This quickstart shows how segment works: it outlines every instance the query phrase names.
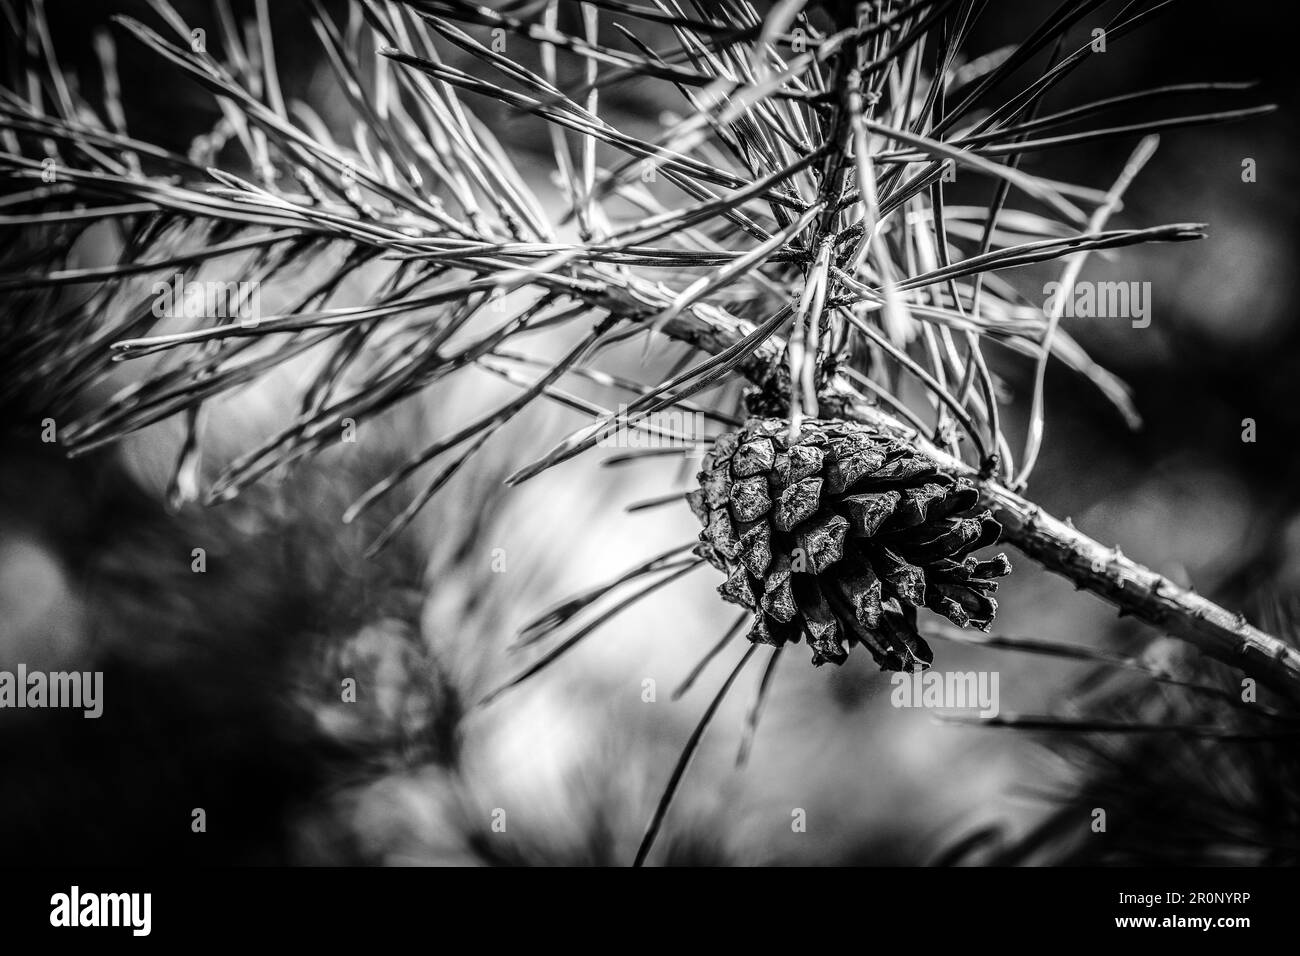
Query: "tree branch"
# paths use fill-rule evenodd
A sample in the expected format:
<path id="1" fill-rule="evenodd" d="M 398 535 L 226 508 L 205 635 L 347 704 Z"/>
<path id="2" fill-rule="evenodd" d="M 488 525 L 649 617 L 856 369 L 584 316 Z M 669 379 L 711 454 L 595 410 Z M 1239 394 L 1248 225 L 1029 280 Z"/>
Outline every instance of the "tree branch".
<path id="1" fill-rule="evenodd" d="M 1198 648 L 1209 656 L 1235 668 L 1295 702 L 1300 702 L 1300 650 L 1250 625 L 1242 614 L 1235 614 L 1124 556 L 1118 547 L 1106 547 L 1007 488 L 980 475 L 975 467 L 946 453 L 917 432 L 865 399 L 841 374 L 830 381 L 828 391 L 845 401 L 846 416 L 912 443 L 950 472 L 967 476 L 978 482 L 984 500 L 1003 527 L 1003 540 L 1045 568 L 1070 580 L 1076 589 L 1089 591 L 1128 614 Z M 753 326 L 718 309 L 686 311 L 663 329 L 670 336 L 712 351 L 729 347 L 753 330 Z M 774 336 L 737 369 L 757 385 L 765 384 L 782 351 L 782 343 Z"/>

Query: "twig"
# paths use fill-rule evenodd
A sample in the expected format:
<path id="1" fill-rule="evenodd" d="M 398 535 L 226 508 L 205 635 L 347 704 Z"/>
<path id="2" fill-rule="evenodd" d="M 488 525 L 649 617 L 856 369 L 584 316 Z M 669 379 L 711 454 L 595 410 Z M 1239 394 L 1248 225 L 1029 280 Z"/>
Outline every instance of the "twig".
<path id="1" fill-rule="evenodd" d="M 1003 539 L 1050 571 L 1069 579 L 1077 589 L 1093 593 L 1130 615 L 1191 644 L 1213 658 L 1230 665 L 1294 701 L 1300 702 L 1300 651 L 1249 624 L 1242 614 L 1235 614 L 1124 556 L 1118 547 L 1106 547 L 1001 484 L 981 476 L 976 468 L 940 450 L 923 436 L 874 405 L 866 404 L 841 374 L 828 382 L 830 392 L 846 399 L 846 416 L 915 444 L 948 471 L 969 477 L 979 483 L 983 498 L 1003 527 Z M 687 311 L 664 328 L 666 333 L 687 342 L 725 348 L 747 334 L 748 324 L 718 311 L 702 316 Z M 775 337 L 738 370 L 760 386 L 765 381 L 771 354 L 780 353 L 781 343 Z"/>

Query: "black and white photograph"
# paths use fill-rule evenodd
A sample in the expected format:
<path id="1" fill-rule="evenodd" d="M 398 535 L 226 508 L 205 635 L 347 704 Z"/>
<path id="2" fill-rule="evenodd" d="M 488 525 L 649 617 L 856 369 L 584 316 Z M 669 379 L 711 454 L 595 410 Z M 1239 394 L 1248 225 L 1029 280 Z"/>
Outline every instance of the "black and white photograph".
<path id="1" fill-rule="evenodd" d="M 1162 928 L 1238 942 L 1278 927 L 1259 888 L 1300 860 L 1300 137 L 1292 9 L 1270 0 L 78 0 L 0 0 L 0 869 L 29 892 L 22 905 L 0 892 L 0 923 L 88 941 L 188 935 L 175 887 L 221 870 L 225 894 L 293 893 L 324 870 L 437 898 L 438 870 L 558 869 L 553 893 L 642 894 L 650 884 L 577 876 L 591 868 L 796 869 L 794 896 L 883 900 L 911 920 L 949 894 L 993 904 L 1003 880 L 1051 888 L 1057 932 L 1172 939 Z M 682 872 L 653 892 L 699 894 Z M 509 884 L 530 898 L 549 884 L 515 874 Z"/>

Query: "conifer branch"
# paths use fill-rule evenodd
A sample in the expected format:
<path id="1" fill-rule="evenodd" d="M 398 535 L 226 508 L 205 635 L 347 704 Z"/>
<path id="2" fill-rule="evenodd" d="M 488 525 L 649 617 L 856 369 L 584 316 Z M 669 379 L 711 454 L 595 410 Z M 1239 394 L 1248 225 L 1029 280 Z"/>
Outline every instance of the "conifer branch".
<path id="1" fill-rule="evenodd" d="M 1071 581 L 1076 589 L 1087 591 L 1116 606 L 1122 615 L 1129 615 L 1197 647 L 1200 651 L 1239 670 L 1293 700 L 1300 701 L 1300 651 L 1251 625 L 1241 613 L 1233 613 L 1125 556 L 1119 546 L 1108 547 L 1084 534 L 1069 521 L 1055 518 L 1033 502 L 980 473 L 978 469 L 940 449 L 923 435 L 865 399 L 842 375 L 829 382 L 828 391 L 842 400 L 845 416 L 909 442 L 937 461 L 945 470 L 977 480 L 983 499 L 1003 528 L 1002 538 L 1046 569 Z M 692 344 L 703 341 L 724 349 L 746 335 L 746 324 L 733 318 L 729 323 L 713 316 L 706 319 L 691 315 L 666 328 L 666 332 Z M 764 384 L 765 357 L 758 353 L 742 368 L 758 386 Z M 765 344 L 763 351 L 779 355 L 782 345 L 775 337 Z"/>
<path id="2" fill-rule="evenodd" d="M 1133 423 L 1128 391 L 998 274 L 1003 270 L 1132 244 L 1199 239 L 1199 223 L 1104 229 L 1111 196 L 1020 170 L 1019 155 L 1196 123 L 1255 117 L 1268 107 L 1168 117 L 1028 139 L 1044 130 L 1092 118 L 1127 101 L 1123 96 L 1040 117 L 1042 97 L 1091 56 L 1089 44 L 1067 34 L 1096 4 L 1065 3 L 1009 55 L 962 81 L 953 66 L 981 4 L 902 0 L 884 11 L 867 4 L 777 5 L 768 23 L 744 3 L 720 21 L 681 21 L 672 28 L 678 46 L 656 51 L 616 20 L 623 36 L 599 28 L 591 6 L 571 31 L 552 4 L 541 21 L 454 0 L 355 5 L 346 31 L 314 4 L 309 19 L 364 135 L 339 143 L 304 103 L 285 108 L 262 5 L 255 48 L 225 23 L 221 56 L 193 44 L 189 28 L 163 0 L 153 2 L 165 32 L 119 17 L 123 30 L 218 99 L 222 120 L 184 156 L 130 137 L 112 101 L 101 116 L 70 87 L 56 60 L 27 57 L 0 88 L 0 174 L 8 193 L 1 223 L 34 238 L 5 258 L 0 289 L 14 312 L 35 316 L 12 334 L 0 395 L 30 393 L 41 410 L 62 410 L 108 373 L 110 343 L 119 358 L 176 355 L 63 431 L 71 451 L 87 451 L 179 413 L 190 417 L 179 473 L 190 470 L 203 405 L 309 351 L 323 360 L 293 422 L 216 476 L 207 498 L 222 501 L 270 471 L 332 442 L 339 420 L 373 417 L 466 367 L 494 372 L 517 336 L 571 322 L 582 344 L 509 403 L 423 449 L 356 504 L 360 510 L 444 453 L 451 458 L 412 500 L 425 503 L 497 428 L 539 396 L 563 401 L 560 378 L 587 373 L 586 360 L 629 335 L 656 330 L 697 349 L 700 363 L 605 414 L 513 477 L 518 482 L 581 453 L 617 427 L 653 427 L 647 417 L 740 374 L 799 428 L 799 417 L 849 417 L 910 442 L 954 473 L 977 479 L 1009 542 L 1046 568 L 1250 675 L 1300 698 L 1300 653 L 1218 606 L 1099 544 L 1009 489 L 1011 475 L 1028 476 L 1032 453 L 1017 472 L 999 422 L 995 387 L 981 347 L 992 341 L 1037 361 L 1036 409 L 1049 357 L 1083 374 Z M 161 333 L 139 281 L 216 266 L 224 277 L 270 282 L 342 252 L 338 270 L 255 323 L 190 321 Z M 513 159 L 467 105 L 478 99 L 546 122 L 565 199 L 582 241 L 563 243 Z M 600 111 L 611 87 L 630 78 L 675 87 L 689 112 L 651 137 L 616 128 Z M 66 251 L 96 221 L 122 227 L 118 262 L 77 269 Z M 994 201 L 962 212 L 944 204 L 945 174 L 958 168 L 995 183 Z M 344 278 L 381 260 L 396 264 L 367 303 L 341 307 L 334 296 Z M 1050 66 L 998 105 L 993 94 L 1030 60 L 1054 46 Z M 539 48 L 542 74 L 484 41 L 504 37 Z M 1135 12 L 1127 5 L 1105 27 L 1115 43 L 1164 6 Z M 493 319 L 494 305 L 517 291 L 534 297 L 520 312 Z M 1240 84 L 1169 86 L 1163 94 L 1245 90 Z M 581 80 L 561 79 L 556 54 L 581 61 Z M 929 409 L 907 406 L 901 383 L 919 384 Z M 56 298 L 61 289 L 91 287 L 85 307 Z M 663 177 L 659 193 L 632 182 L 637 169 Z M 473 73 L 439 56 L 448 43 L 467 56 Z M 659 17 L 652 8 L 617 6 L 621 18 Z M 1032 201 L 1028 209 L 1007 206 L 1011 189 Z M 37 3 L 14 26 L 44 21 Z M 447 352 L 446 342 L 473 331 L 469 345 Z M 635 218 L 615 222 L 610 210 L 631 207 Z M 406 508 L 384 541 L 415 513 Z"/>

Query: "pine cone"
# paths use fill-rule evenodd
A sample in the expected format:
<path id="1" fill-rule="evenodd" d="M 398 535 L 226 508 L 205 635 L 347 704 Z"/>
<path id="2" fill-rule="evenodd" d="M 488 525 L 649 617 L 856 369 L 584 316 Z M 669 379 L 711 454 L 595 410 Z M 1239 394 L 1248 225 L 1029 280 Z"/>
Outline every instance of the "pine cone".
<path id="1" fill-rule="evenodd" d="M 980 562 L 971 553 L 996 542 L 1002 529 L 987 511 L 973 513 L 980 495 L 972 481 L 942 472 L 936 463 L 901 441 L 883 437 L 862 425 L 836 420 L 803 422 L 800 438 L 790 443 L 787 420 L 753 417 L 740 432 L 721 435 L 704 459 L 699 489 L 686 495 L 692 509 L 704 526 L 696 552 L 728 576 L 718 590 L 725 599 L 754 612 L 750 641 L 780 646 L 807 636 L 815 664 L 844 662 L 848 647 L 860 642 L 886 671 L 929 666 L 934 656 L 916 629 L 916 609 L 923 605 L 961 626 L 988 630 L 996 611 L 994 578 L 1011 572 L 1005 554 Z"/>

